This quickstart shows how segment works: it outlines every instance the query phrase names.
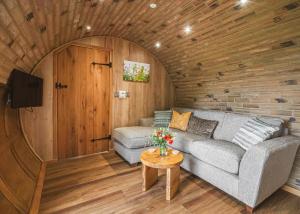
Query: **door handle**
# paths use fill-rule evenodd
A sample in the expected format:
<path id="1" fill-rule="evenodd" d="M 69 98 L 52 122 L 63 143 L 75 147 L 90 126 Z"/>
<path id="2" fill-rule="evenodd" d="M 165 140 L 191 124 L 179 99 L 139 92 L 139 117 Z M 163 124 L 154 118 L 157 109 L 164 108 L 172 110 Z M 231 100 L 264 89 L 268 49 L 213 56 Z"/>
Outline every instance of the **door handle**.
<path id="1" fill-rule="evenodd" d="M 69 87 L 67 85 L 63 85 L 59 82 L 56 82 L 55 85 L 56 90 L 57 89 L 61 89 Z"/>

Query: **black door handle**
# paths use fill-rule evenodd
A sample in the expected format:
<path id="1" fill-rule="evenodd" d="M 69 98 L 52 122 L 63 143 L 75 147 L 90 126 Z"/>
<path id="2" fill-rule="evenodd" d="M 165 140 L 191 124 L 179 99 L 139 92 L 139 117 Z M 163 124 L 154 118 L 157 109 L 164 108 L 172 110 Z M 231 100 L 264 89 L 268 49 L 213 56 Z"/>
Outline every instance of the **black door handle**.
<path id="1" fill-rule="evenodd" d="M 57 89 L 61 89 L 69 87 L 67 85 L 63 85 L 59 82 L 56 82 L 55 87 Z"/>

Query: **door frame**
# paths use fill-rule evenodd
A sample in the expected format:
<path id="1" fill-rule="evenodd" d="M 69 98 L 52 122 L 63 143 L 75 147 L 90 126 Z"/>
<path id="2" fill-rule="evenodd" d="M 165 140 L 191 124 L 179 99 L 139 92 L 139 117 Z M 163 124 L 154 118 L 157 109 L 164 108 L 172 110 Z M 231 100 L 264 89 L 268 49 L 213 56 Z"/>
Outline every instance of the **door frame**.
<path id="1" fill-rule="evenodd" d="M 113 95 L 113 58 L 112 49 L 110 48 L 101 47 L 92 45 L 73 43 L 74 44 L 69 44 L 58 49 L 53 52 L 53 99 L 53 151 L 53 158 L 54 160 L 58 160 L 58 139 L 57 141 L 58 136 L 57 127 L 58 129 L 57 120 L 57 116 L 58 114 L 57 109 L 58 101 L 57 90 L 55 87 L 55 85 L 57 81 L 58 76 L 57 59 L 57 54 L 69 47 L 72 46 L 82 47 L 86 48 L 97 49 L 103 51 L 109 52 L 109 60 L 112 64 L 112 67 L 108 69 L 110 73 L 109 96 L 110 96 L 109 103 L 109 133 L 111 136 L 112 132 L 112 123 Z M 105 153 L 109 151 L 111 147 L 111 142 L 109 142 L 109 149 L 108 151 L 100 152 L 98 153 Z M 93 155 L 91 154 L 86 154 L 89 155 Z"/>

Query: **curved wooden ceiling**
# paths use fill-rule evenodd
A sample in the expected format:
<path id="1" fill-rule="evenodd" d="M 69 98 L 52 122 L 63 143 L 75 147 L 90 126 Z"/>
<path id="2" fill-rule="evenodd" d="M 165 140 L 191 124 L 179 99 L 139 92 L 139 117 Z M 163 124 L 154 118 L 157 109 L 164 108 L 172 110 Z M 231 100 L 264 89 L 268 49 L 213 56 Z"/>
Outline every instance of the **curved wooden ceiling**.
<path id="1" fill-rule="evenodd" d="M 199 73 L 214 66 L 217 61 L 220 65 L 228 58 L 220 56 L 220 52 L 231 54 L 235 44 L 252 40 L 256 33 L 262 33 L 265 28 L 271 27 L 277 23 L 286 21 L 291 17 L 285 16 L 285 11 L 298 7 L 299 1 L 286 1 L 271 0 L 265 1 L 251 0 L 249 4 L 244 6 L 240 5 L 238 0 L 54 0 L 1 0 L 0 6 L 0 82 L 5 82 L 12 68 L 17 66 L 29 72 L 39 60 L 53 49 L 69 41 L 84 37 L 95 35 L 109 35 L 126 39 L 137 43 L 154 53 L 166 67 L 175 84 L 179 86 L 178 80 L 194 78 Z M 182 30 L 187 25 L 192 26 L 192 34 L 186 35 Z M 155 41 L 160 41 L 162 45 L 159 49 L 154 48 Z M 149 4 L 153 2 L 159 6 L 155 9 L 149 8 Z M 91 25 L 91 30 L 87 32 L 86 25 Z"/>

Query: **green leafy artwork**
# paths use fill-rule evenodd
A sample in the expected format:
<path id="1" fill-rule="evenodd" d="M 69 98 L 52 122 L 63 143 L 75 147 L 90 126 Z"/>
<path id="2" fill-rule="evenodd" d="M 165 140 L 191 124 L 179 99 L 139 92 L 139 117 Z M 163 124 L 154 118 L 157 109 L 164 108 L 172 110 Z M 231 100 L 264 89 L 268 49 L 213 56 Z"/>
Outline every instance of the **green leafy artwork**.
<path id="1" fill-rule="evenodd" d="M 150 64 L 148 64 L 136 62 L 124 60 L 124 69 L 123 80 L 127 81 L 142 82 L 149 82 L 150 74 Z"/>

